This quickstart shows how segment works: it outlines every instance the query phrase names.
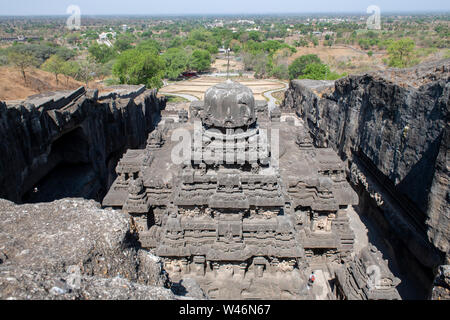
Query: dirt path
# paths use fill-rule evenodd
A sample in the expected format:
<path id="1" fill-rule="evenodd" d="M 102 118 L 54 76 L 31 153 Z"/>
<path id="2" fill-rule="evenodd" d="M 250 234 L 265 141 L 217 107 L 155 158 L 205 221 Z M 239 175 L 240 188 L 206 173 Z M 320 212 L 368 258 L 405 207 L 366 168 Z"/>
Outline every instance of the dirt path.
<path id="1" fill-rule="evenodd" d="M 283 82 L 279 82 L 279 83 L 284 85 L 284 87 L 282 88 L 271 90 L 264 93 L 263 95 L 267 100 L 268 98 L 268 105 L 269 111 L 275 109 L 277 99 L 274 97 L 273 96 L 274 93 L 281 92 L 286 90 L 289 88 L 289 84 Z"/>
<path id="2" fill-rule="evenodd" d="M 189 102 L 198 101 L 199 99 L 195 96 L 187 94 L 169 93 L 168 92 L 160 91 L 159 93 L 163 95 L 166 95 L 180 97 L 188 100 Z"/>

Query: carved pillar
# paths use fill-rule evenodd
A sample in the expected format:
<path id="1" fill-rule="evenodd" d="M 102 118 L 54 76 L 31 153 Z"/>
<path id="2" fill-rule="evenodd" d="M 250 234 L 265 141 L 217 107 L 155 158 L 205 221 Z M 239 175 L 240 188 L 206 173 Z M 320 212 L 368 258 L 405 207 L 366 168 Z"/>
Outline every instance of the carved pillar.
<path id="1" fill-rule="evenodd" d="M 264 271 L 267 262 L 265 258 L 261 257 L 258 257 L 254 259 L 255 272 L 255 276 L 258 277 L 263 277 L 264 273 Z"/>
<path id="2" fill-rule="evenodd" d="M 203 276 L 205 275 L 206 267 L 206 260 L 204 256 L 195 256 L 194 259 L 195 271 L 198 276 Z"/>
<path id="3" fill-rule="evenodd" d="M 247 267 L 247 263 L 241 263 L 239 267 L 239 269 L 238 274 L 243 277 L 245 276 L 246 271 Z"/>
<path id="4" fill-rule="evenodd" d="M 312 217 L 311 224 L 311 231 L 316 231 L 318 222 L 318 216 L 319 216 L 317 212 L 314 212 Z"/>
<path id="5" fill-rule="evenodd" d="M 213 262 L 212 265 L 213 272 L 216 277 L 217 277 L 219 273 L 220 265 L 218 262 Z"/>
<path id="6" fill-rule="evenodd" d="M 337 213 L 337 218 L 341 219 L 342 218 L 347 218 L 347 214 L 348 206 L 340 206 L 340 207 Z"/>
<path id="7" fill-rule="evenodd" d="M 189 262 L 186 258 L 182 258 L 184 259 L 181 259 L 182 270 L 183 274 L 189 274 L 190 272 Z"/>
<path id="8" fill-rule="evenodd" d="M 164 269 L 169 272 L 173 270 L 173 268 L 172 261 L 168 260 L 165 260 L 164 263 Z"/>
<path id="9" fill-rule="evenodd" d="M 331 232 L 332 230 L 332 226 L 333 222 L 336 218 L 336 215 L 334 214 L 330 214 L 328 217 L 327 221 L 326 230 L 327 232 Z"/>
<path id="10" fill-rule="evenodd" d="M 295 259 L 291 260 L 290 261 L 289 259 L 288 264 L 290 268 L 289 268 L 292 272 L 295 268 L 295 266 L 297 263 Z"/>
<path id="11" fill-rule="evenodd" d="M 275 258 L 271 261 L 270 266 L 269 272 L 272 274 L 276 274 L 278 270 L 279 264 L 279 260 L 276 258 Z"/>

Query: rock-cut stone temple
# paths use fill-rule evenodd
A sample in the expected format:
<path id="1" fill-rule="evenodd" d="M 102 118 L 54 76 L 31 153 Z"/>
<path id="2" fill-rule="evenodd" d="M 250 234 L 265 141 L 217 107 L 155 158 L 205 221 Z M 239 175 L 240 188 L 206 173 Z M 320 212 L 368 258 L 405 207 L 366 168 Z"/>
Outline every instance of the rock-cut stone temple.
<path id="1" fill-rule="evenodd" d="M 270 111 L 266 103 L 255 100 L 251 89 L 231 80 L 209 88 L 203 101 L 192 103 L 189 114 L 185 111 L 163 117 L 156 130 L 150 133 L 146 150 L 128 150 L 116 167 L 117 177 L 103 202 L 104 206 L 122 210 L 133 218 L 141 245 L 162 258 L 172 281 L 194 278 L 211 299 L 398 299 L 397 282 L 374 247 L 365 248 L 358 253 L 355 249 L 355 236 L 350 224 L 347 209 L 358 203 L 358 198 L 346 179 L 345 166 L 332 149 L 318 148 L 314 145 L 314 139 L 295 114 L 284 114 L 276 107 Z M 310 289 L 307 281 L 315 269 L 318 285 Z M 371 266 L 375 266 L 379 283 L 371 284 Z M 183 152 L 175 152 L 183 147 Z"/>

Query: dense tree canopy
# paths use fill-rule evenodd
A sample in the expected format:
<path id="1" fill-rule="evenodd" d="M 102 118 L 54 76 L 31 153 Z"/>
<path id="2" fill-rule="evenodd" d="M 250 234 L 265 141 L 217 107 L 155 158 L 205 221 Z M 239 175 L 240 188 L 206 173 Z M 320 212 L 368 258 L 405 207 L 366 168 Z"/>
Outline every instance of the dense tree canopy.
<path id="1" fill-rule="evenodd" d="M 13 65 L 19 69 L 21 73 L 25 83 L 27 82 L 26 74 L 26 70 L 29 68 L 37 65 L 37 61 L 35 57 L 32 55 L 27 53 L 15 52 L 10 51 L 8 57 L 8 62 Z"/>
<path id="2" fill-rule="evenodd" d="M 413 56 L 415 45 L 414 40 L 407 38 L 406 39 L 402 39 L 395 42 L 388 46 L 387 50 L 389 55 L 389 66 L 393 67 L 402 68 L 408 67 L 414 64 Z"/>
<path id="3" fill-rule="evenodd" d="M 136 48 L 140 50 L 146 51 L 150 51 L 156 54 L 158 54 L 162 51 L 161 44 L 154 40 L 146 40 L 139 43 Z"/>
<path id="4" fill-rule="evenodd" d="M 135 85 L 144 84 L 152 88 L 160 88 L 162 85 L 162 79 L 164 75 L 165 65 L 164 59 L 160 56 L 151 51 L 145 51 L 137 49 L 131 49 L 120 54 L 113 68 L 113 74 L 118 77 L 121 84 L 133 84 Z"/>
<path id="5" fill-rule="evenodd" d="M 179 48 L 170 48 L 164 53 L 163 57 L 165 61 L 166 73 L 167 78 L 171 80 L 176 80 L 180 74 L 187 70 L 189 62 L 189 57 L 187 53 L 183 49 Z"/>
<path id="6" fill-rule="evenodd" d="M 207 71 L 211 66 L 211 54 L 206 50 L 198 49 L 193 52 L 190 58 L 189 63 L 189 67 L 194 70 L 201 72 L 203 71 Z"/>
<path id="7" fill-rule="evenodd" d="M 320 58 L 317 55 L 313 54 L 307 54 L 309 55 L 304 55 L 294 60 L 292 64 L 289 67 L 289 76 L 291 80 L 296 79 L 305 74 L 306 70 L 305 70 L 308 65 L 315 63 L 320 64 L 321 62 Z"/>
<path id="8" fill-rule="evenodd" d="M 311 63 L 306 66 L 303 72 L 303 74 L 299 77 L 300 79 L 323 80 L 336 80 L 346 75 L 344 74 L 340 74 L 331 71 L 328 65 L 320 63 Z"/>
<path id="9" fill-rule="evenodd" d="M 8 53 L 17 54 L 32 56 L 35 61 L 37 66 L 41 65 L 48 59 L 53 55 L 57 55 L 63 59 L 68 60 L 74 57 L 77 54 L 72 50 L 49 43 L 43 44 L 17 44 L 12 46 L 7 49 Z"/>
<path id="10" fill-rule="evenodd" d="M 123 52 L 132 48 L 132 44 L 135 40 L 135 38 L 130 34 L 123 34 L 119 36 L 118 36 L 114 44 L 114 46 L 115 50 L 119 52 Z"/>
<path id="11" fill-rule="evenodd" d="M 100 45 L 96 43 L 92 45 L 91 45 L 88 50 L 90 55 L 94 58 L 96 62 L 101 63 L 105 63 L 115 58 L 116 54 L 115 50 L 103 44 L 101 45 Z"/>

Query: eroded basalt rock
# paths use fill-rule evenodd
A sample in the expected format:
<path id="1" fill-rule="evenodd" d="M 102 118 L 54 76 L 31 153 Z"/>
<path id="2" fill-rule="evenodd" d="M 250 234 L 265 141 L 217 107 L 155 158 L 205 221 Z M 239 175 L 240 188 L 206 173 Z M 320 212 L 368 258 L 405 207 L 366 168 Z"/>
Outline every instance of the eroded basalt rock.
<path id="1" fill-rule="evenodd" d="M 431 299 L 434 300 L 450 300 L 450 265 L 444 265 L 439 267 L 438 273 L 433 285 L 434 285 L 434 287 L 432 291 Z"/>
<path id="2" fill-rule="evenodd" d="M 157 122 L 165 102 L 156 97 L 156 90 L 145 90 L 145 87 L 133 86 L 116 87 L 108 94 L 99 96 L 97 91 L 85 91 L 83 87 L 73 92 L 59 92 L 43 94 L 31 97 L 18 105 L 8 105 L 0 101 L 0 134 L 1 138 L 0 151 L 0 197 L 19 203 L 50 201 L 67 197 L 83 197 L 100 201 L 115 178 L 114 171 L 118 158 L 129 148 L 136 148 L 144 145 L 148 135 Z"/>
<path id="3" fill-rule="evenodd" d="M 110 210 L 101 210 L 97 202 L 72 199 L 66 199 L 50 203 L 17 206 L 5 200 L 0 200 L 0 249 L 3 257 L 8 257 L 0 265 L 0 299 L 171 299 L 175 297 L 170 290 L 165 288 L 168 284 L 168 279 L 162 268 L 160 260 L 149 253 L 137 248 L 129 219 L 121 213 Z"/>
<path id="4" fill-rule="evenodd" d="M 429 270 L 423 282 L 431 284 L 433 277 L 430 270 L 436 270 L 450 250 L 448 149 L 450 145 L 449 120 L 450 70 L 450 59 L 439 62 L 425 64 L 409 69 L 399 70 L 395 69 L 367 74 L 350 76 L 336 81 L 322 81 L 300 80 L 292 81 L 282 108 L 295 111 L 302 118 L 313 133 L 315 146 L 330 147 L 337 151 L 341 158 L 349 162 L 348 176 L 363 199 L 363 192 L 380 211 L 375 220 L 382 221 L 384 231 L 395 242 L 404 244 L 412 257 Z M 413 264 L 406 262 L 405 269 L 411 269 Z M 408 261 L 402 256 L 398 260 Z"/>
<path id="5" fill-rule="evenodd" d="M 127 280 L 121 277 L 109 278 L 105 278 L 97 276 L 90 276 L 80 275 L 78 278 L 79 286 L 70 286 L 70 273 L 49 273 L 45 271 L 37 271 L 18 268 L 13 269 L 0 269 L 0 299 L 15 300 L 170 300 L 179 299 L 170 290 L 161 287 L 145 285 Z"/>

